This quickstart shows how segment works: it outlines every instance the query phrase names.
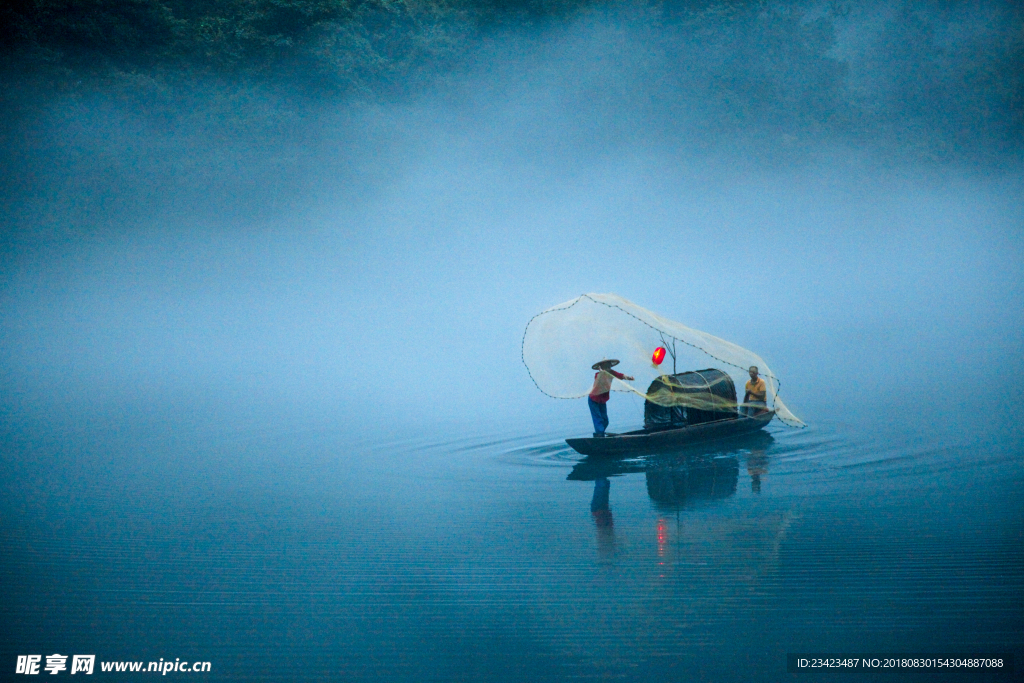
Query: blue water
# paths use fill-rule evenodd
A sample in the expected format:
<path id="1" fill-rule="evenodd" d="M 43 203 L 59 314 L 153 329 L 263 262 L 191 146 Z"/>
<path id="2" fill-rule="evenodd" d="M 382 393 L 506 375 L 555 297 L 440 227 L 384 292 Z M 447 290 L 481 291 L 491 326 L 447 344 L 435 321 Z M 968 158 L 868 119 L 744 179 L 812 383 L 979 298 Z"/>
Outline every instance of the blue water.
<path id="1" fill-rule="evenodd" d="M 168 677 L 210 680 L 541 681 L 550 680 L 713 681 L 846 680 L 848 672 L 786 674 L 786 653 L 896 653 L 1009 652 L 1024 668 L 1024 471 L 1018 430 L 994 417 L 929 420 L 899 412 L 890 418 L 821 419 L 802 431 L 772 425 L 767 433 L 661 454 L 608 462 L 585 460 L 566 446 L 567 425 L 441 426 L 426 431 L 368 427 L 356 435 L 341 426 L 128 416 L 69 427 L 7 416 L 5 420 L 2 511 L 3 665 L 6 679 L 22 654 L 94 654 L 101 661 L 209 660 L 210 673 L 167 673 Z M 974 680 L 978 672 L 931 672 L 920 680 Z M 102 673 L 97 662 L 95 676 L 120 680 L 150 679 L 157 674 Z M 859 673 L 854 680 L 897 680 L 893 674 Z"/>

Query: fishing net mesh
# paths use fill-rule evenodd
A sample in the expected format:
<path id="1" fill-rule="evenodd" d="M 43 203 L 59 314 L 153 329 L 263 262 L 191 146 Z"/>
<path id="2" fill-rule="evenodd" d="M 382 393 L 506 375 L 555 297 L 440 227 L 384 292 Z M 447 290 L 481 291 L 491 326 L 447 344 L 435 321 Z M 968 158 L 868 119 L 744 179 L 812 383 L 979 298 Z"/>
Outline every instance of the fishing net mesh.
<path id="1" fill-rule="evenodd" d="M 722 399 L 719 391 L 691 392 L 677 390 L 678 381 L 668 375 L 713 367 L 725 373 L 735 385 L 741 404 L 750 366 L 757 366 L 767 392 L 766 404 L 784 424 L 795 427 L 806 426 L 785 405 L 778 395 L 780 382 L 762 358 L 747 349 L 668 319 L 613 294 L 586 294 L 541 312 L 528 323 L 522 342 L 523 360 L 536 386 L 548 396 L 566 399 L 582 398 L 589 394 L 594 382 L 593 364 L 606 359 L 616 359 L 621 362 L 615 369 L 634 380 L 613 380 L 612 391 L 632 392 L 657 405 L 719 411 L 736 409 L 738 404 Z M 665 359 L 657 366 L 651 358 L 658 347 L 666 348 Z M 655 379 L 661 380 L 652 388 Z"/>

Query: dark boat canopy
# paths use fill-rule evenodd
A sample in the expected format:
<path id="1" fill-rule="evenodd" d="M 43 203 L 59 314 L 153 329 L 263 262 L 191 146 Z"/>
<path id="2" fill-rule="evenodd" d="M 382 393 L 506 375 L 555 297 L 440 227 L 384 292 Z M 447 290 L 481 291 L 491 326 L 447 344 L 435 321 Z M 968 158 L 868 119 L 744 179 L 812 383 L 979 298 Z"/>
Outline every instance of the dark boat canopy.
<path id="1" fill-rule="evenodd" d="M 654 380 L 647 391 L 648 398 L 645 402 L 644 424 L 647 430 L 669 429 L 738 417 L 737 410 L 737 396 L 734 383 L 729 375 L 717 369 L 701 370 L 661 376 Z"/>

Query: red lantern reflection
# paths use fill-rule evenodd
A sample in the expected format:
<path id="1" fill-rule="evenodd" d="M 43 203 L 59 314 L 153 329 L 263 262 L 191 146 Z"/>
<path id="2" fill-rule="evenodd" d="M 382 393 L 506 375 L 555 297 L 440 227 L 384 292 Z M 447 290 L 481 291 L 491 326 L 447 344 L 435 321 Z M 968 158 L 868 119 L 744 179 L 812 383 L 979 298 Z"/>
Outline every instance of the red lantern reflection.
<path id="1" fill-rule="evenodd" d="M 656 365 L 660 365 L 663 361 L 666 355 L 666 349 L 663 347 L 659 347 L 655 349 L 652 358 L 652 362 Z"/>

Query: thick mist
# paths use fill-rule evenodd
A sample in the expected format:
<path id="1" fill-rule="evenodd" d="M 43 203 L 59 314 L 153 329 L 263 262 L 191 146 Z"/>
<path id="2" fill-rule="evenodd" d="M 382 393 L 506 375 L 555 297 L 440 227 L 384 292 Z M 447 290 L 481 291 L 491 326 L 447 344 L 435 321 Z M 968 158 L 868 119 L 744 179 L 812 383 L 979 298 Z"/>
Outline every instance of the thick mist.
<path id="1" fill-rule="evenodd" d="M 587 431 L 585 407 L 549 399 L 535 390 L 520 360 L 520 337 L 532 314 L 585 292 L 614 292 L 663 315 L 753 349 L 773 365 L 790 408 L 807 422 L 899 403 L 949 416 L 965 403 L 979 413 L 1016 411 L 1004 398 L 1020 369 L 1024 190 L 1014 118 L 984 109 L 1018 87 L 996 80 L 983 101 L 960 102 L 936 74 L 969 73 L 991 42 L 1006 39 L 1005 7 L 980 5 L 913 15 L 947 47 L 944 64 L 921 65 L 913 53 L 887 59 L 909 9 L 887 5 L 825 21 L 810 11 L 785 10 L 774 21 L 833 44 L 825 58 L 779 43 L 764 25 L 736 20 L 701 38 L 650 26 L 635 5 L 583 16 L 568 24 L 493 41 L 444 85 L 395 102 L 295 102 L 276 91 L 252 89 L 244 106 L 211 105 L 225 86 L 202 82 L 186 93 L 147 94 L 142 102 L 99 96 L 56 99 L 43 118 L 20 122 L 21 143 L 7 153 L 19 163 L 8 169 L 0 314 L 4 412 L 11 427 L 39 420 L 63 427 L 150 421 L 171 425 L 304 421 L 362 432 L 451 421 L 501 429 L 528 420 L 576 420 Z M 874 117 L 857 125 L 835 119 L 834 99 L 866 101 Z M 909 100 L 903 63 L 915 66 L 917 100 Z M 759 38 L 738 54 L 732 32 Z"/>

